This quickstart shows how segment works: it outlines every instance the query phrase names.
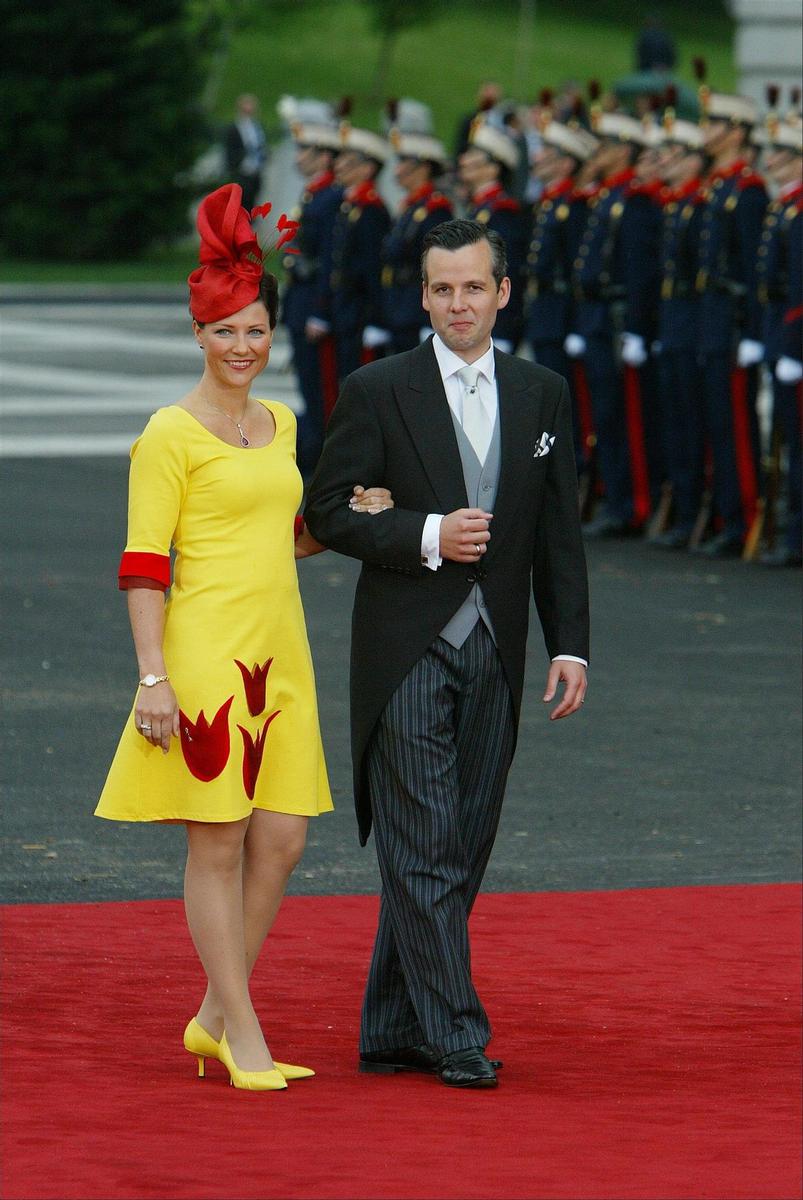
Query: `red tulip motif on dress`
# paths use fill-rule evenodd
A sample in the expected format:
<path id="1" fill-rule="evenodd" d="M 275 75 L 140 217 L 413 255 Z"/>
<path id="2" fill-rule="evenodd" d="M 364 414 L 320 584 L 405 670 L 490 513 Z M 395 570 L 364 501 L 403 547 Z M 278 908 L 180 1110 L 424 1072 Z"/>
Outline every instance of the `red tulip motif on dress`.
<path id="1" fill-rule="evenodd" d="M 258 776 L 261 767 L 268 728 L 272 722 L 279 714 L 281 710 L 276 710 L 266 720 L 261 731 L 254 739 L 248 730 L 238 724 L 243 740 L 244 747 L 243 758 L 243 784 L 249 800 L 253 800 Z"/>
<path id="2" fill-rule="evenodd" d="M 264 711 L 266 703 L 266 679 L 273 661 L 272 656 L 261 665 L 255 663 L 253 669 L 249 670 L 241 660 L 234 660 L 242 675 L 248 709 L 250 716 L 257 716 Z"/>
<path id="3" fill-rule="evenodd" d="M 219 709 L 211 723 L 207 721 L 203 708 L 200 712 L 195 723 L 180 709 L 180 738 L 183 755 L 188 768 L 195 777 L 204 782 L 209 782 L 221 774 L 229 758 L 230 744 L 228 721 L 229 710 L 234 698 L 232 695 Z"/>

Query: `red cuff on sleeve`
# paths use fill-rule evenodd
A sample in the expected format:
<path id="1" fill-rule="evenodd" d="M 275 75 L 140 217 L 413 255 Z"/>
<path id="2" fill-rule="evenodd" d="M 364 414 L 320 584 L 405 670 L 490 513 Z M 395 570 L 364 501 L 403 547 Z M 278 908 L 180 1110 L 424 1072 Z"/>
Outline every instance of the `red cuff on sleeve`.
<path id="1" fill-rule="evenodd" d="M 304 521 L 303 516 L 299 515 L 295 517 L 294 524 L 294 540 L 298 540 L 304 530 Z"/>
<path id="2" fill-rule="evenodd" d="M 120 576 L 118 581 L 120 590 L 126 590 L 138 588 L 149 590 L 157 590 L 163 593 L 167 590 L 165 585 L 155 580 L 141 576 Z"/>
<path id="3" fill-rule="evenodd" d="M 170 587 L 170 556 L 144 552 L 127 552 L 123 553 L 118 571 L 119 586 L 123 590 L 133 585 L 129 583 L 123 585 L 123 580 L 132 577 L 144 577 L 155 581 L 165 590 Z"/>
<path id="4" fill-rule="evenodd" d="M 783 318 L 785 324 L 792 324 L 803 317 L 803 304 L 794 308 L 788 309 Z"/>

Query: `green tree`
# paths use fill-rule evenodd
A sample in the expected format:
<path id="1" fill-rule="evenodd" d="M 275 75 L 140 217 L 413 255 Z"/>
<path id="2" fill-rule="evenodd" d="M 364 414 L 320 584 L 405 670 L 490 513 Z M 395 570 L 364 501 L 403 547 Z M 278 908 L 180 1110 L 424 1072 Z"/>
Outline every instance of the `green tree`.
<path id="1" fill-rule="evenodd" d="M 29 5 L 0 0 L 0 18 L 8 66 L 0 80 L 0 110 L 5 115 L 0 131 L 0 235 L 4 254 L 35 259 L 104 260 L 135 256 L 155 242 L 168 241 L 188 231 L 188 207 L 194 192 L 190 169 L 209 140 L 208 124 L 199 100 L 218 28 L 214 19 L 190 20 L 182 0 L 84 0 L 77 6 L 66 0 L 39 0 Z"/>
<path id="2" fill-rule="evenodd" d="M 362 0 L 367 8 L 372 26 L 379 35 L 380 41 L 378 57 L 370 99 L 378 103 L 386 94 L 387 82 L 398 37 L 403 30 L 425 24 L 438 14 L 437 0 Z"/>

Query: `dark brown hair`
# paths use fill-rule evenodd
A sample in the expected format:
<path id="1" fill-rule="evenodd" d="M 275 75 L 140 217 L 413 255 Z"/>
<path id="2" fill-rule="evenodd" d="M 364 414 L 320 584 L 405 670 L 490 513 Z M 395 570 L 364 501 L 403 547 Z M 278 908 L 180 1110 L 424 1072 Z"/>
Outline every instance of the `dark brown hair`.
<path id="1" fill-rule="evenodd" d="M 269 272 L 264 272 L 260 281 L 258 294 L 255 300 L 263 303 L 268 313 L 269 324 L 270 330 L 275 330 L 278 318 L 278 298 L 279 294 L 278 281 L 275 275 Z M 213 322 L 201 322 L 196 320 L 190 308 L 190 313 L 197 325 L 201 328 Z"/>
<path id="2" fill-rule="evenodd" d="M 491 255 L 493 276 L 498 289 L 507 272 L 507 260 L 505 243 L 498 232 L 477 221 L 465 219 L 454 219 L 440 223 L 424 236 L 421 262 L 422 282 L 427 282 L 426 259 L 428 251 L 434 247 L 452 251 L 484 240 L 489 244 Z"/>

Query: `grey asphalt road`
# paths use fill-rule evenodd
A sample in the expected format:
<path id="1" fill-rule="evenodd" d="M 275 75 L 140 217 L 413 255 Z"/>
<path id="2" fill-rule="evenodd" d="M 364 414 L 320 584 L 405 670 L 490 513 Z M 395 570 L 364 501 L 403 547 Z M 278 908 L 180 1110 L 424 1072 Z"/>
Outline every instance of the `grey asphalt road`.
<path id="1" fill-rule="evenodd" d="M 589 545 L 593 614 L 593 655 L 588 702 L 580 715 L 550 724 L 541 697 L 547 664 L 537 620 L 533 618 L 523 720 L 500 831 L 484 886 L 492 890 L 562 890 L 790 880 L 800 878 L 800 723 L 801 607 L 798 572 L 778 573 L 740 562 L 709 563 L 630 541 Z M 2 311 L 3 398 L 0 402 L 0 510 L 3 531 L 2 758 L 3 817 L 0 898 L 7 902 L 129 899 L 180 895 L 183 864 L 182 830 L 178 827 L 120 825 L 95 819 L 91 813 L 133 696 L 136 666 L 115 569 L 124 540 L 127 460 L 121 447 L 145 422 L 148 409 L 175 398 L 196 364 L 186 353 L 183 311 L 111 312 L 100 327 L 96 315 L 26 313 L 16 306 L 16 324 Z M 306 856 L 291 882 L 290 892 L 372 892 L 379 884 L 372 848 L 357 845 L 349 784 L 347 685 L 350 605 L 357 565 L 327 552 L 299 566 L 317 678 L 322 724 L 337 811 L 312 822 Z M 281 368 L 268 377 L 265 393 L 294 403 L 292 380 Z M 48 321 L 56 324 L 58 336 L 47 338 Z M 142 390 L 125 386 L 139 376 Z"/>

